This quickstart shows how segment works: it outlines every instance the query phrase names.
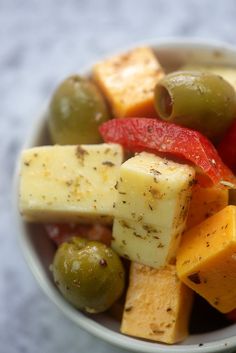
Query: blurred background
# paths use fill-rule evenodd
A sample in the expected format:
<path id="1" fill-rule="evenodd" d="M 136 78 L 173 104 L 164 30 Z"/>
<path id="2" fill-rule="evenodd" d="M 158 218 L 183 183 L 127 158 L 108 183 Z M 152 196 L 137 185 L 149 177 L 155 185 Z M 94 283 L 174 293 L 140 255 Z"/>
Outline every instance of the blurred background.
<path id="1" fill-rule="evenodd" d="M 121 351 L 87 334 L 66 319 L 41 291 L 25 264 L 17 242 L 17 229 L 14 223 L 11 208 L 11 188 L 15 162 L 35 118 L 57 84 L 65 77 L 80 70 L 103 56 L 143 40 L 152 38 L 179 37 L 193 37 L 222 40 L 236 45 L 236 0 L 89 0 L 0 0 L 0 173 L 0 353 L 59 353 L 90 352 L 105 353 L 110 352 L 121 353 Z"/>

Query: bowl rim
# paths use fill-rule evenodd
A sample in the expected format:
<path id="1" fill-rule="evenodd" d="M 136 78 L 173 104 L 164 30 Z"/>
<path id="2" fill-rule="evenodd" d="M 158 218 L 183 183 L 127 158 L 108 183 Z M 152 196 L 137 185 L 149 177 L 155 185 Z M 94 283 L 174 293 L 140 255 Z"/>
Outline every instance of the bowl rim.
<path id="1" fill-rule="evenodd" d="M 187 344 L 177 345 L 179 344 L 170 345 L 142 340 L 113 331 L 90 318 L 74 308 L 64 299 L 46 276 L 43 275 L 43 268 L 39 260 L 35 258 L 32 246 L 25 235 L 26 230 L 24 226 L 25 222 L 21 218 L 18 208 L 18 187 L 20 163 L 20 154 L 23 149 L 34 146 L 39 133 L 37 132 L 41 131 L 46 119 L 46 108 L 43 112 L 37 116 L 33 125 L 28 134 L 28 138 L 19 152 L 13 178 L 12 198 L 13 204 L 13 212 L 14 220 L 18 230 L 18 241 L 26 262 L 36 280 L 43 291 L 50 299 L 64 314 L 69 319 L 83 329 L 95 336 L 111 344 L 121 348 L 137 352 L 150 353 L 187 353 L 192 352 L 210 353 L 225 352 L 236 347 L 236 336 L 232 336 L 226 339 L 222 339 L 201 344 Z M 153 38 L 136 42 L 130 45 L 104 56 L 101 59 L 127 51 L 139 46 L 150 46 L 154 48 L 183 48 L 196 49 L 205 48 L 211 50 L 218 50 L 236 54 L 236 46 L 225 42 L 213 39 L 190 38 L 174 37 L 164 37 L 159 39 Z M 89 72 L 92 66 L 97 61 L 92 60 L 83 68 L 79 71 L 85 74 Z"/>

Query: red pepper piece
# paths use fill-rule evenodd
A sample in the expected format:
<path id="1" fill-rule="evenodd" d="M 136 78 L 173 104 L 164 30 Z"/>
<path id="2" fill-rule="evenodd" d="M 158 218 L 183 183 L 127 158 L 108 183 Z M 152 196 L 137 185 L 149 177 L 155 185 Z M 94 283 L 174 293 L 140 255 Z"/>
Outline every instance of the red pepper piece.
<path id="1" fill-rule="evenodd" d="M 232 169 L 232 170 L 236 175 L 236 119 L 235 121 L 227 132 L 217 148 L 220 156 L 224 162 L 228 167 Z"/>
<path id="2" fill-rule="evenodd" d="M 83 224 L 46 224 L 45 227 L 46 232 L 49 238 L 53 240 L 56 244 L 58 246 L 64 242 L 69 240 L 75 236 L 79 236 L 91 240 L 95 241 L 99 241 L 109 246 L 111 242 L 111 238 L 112 234 L 111 230 L 109 227 L 98 224 L 91 225 Z"/>
<path id="3" fill-rule="evenodd" d="M 129 151 L 136 152 L 145 151 L 155 153 L 167 153 L 184 159 L 191 162 L 201 169 L 209 178 L 215 184 L 226 181 L 234 184 L 235 178 L 231 171 L 224 165 L 215 148 L 208 139 L 197 131 L 171 123 L 155 119 L 141 118 L 128 118 L 126 119 L 115 119 L 107 121 L 100 126 L 99 130 L 105 142 L 111 142 L 120 144 Z"/>

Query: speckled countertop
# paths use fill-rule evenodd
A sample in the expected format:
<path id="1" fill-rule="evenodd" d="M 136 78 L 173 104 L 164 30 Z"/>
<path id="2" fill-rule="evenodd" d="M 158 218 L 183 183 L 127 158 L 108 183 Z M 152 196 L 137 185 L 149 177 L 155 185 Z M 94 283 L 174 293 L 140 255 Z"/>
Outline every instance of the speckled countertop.
<path id="1" fill-rule="evenodd" d="M 78 71 L 89 62 L 121 47 L 125 47 L 132 43 L 146 38 L 175 36 L 211 38 L 223 40 L 236 44 L 236 0 L 99 0 L 76 0 L 72 1 L 56 0 L 0 0 L 0 172 L 0 353 L 59 353 L 90 352 L 105 353 L 109 352 L 120 353 L 120 350 L 91 336 L 77 327 L 66 319 L 41 291 L 26 265 L 17 243 L 17 229 L 14 223 L 11 208 L 11 186 L 15 162 L 20 149 L 37 114 L 57 83 L 68 74 Z"/>

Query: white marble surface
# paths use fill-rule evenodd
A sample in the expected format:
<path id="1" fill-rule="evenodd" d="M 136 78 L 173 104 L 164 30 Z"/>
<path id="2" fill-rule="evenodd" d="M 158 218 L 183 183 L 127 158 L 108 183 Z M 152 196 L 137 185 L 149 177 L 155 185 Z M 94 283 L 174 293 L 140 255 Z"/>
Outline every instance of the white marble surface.
<path id="1" fill-rule="evenodd" d="M 14 224 L 11 212 L 11 185 L 15 161 L 35 116 L 55 85 L 68 74 L 77 71 L 89 62 L 118 48 L 146 38 L 155 37 L 177 36 L 211 38 L 220 39 L 236 44 L 236 2 L 232 0 L 93 0 L 76 0 L 72 1 L 58 0 L 0 0 L 0 173 L 0 353 L 59 353 L 90 352 L 105 353 L 110 352 L 121 353 L 121 351 L 85 333 L 66 319 L 41 291 L 29 271 L 23 259 L 17 244 L 17 229 Z"/>

